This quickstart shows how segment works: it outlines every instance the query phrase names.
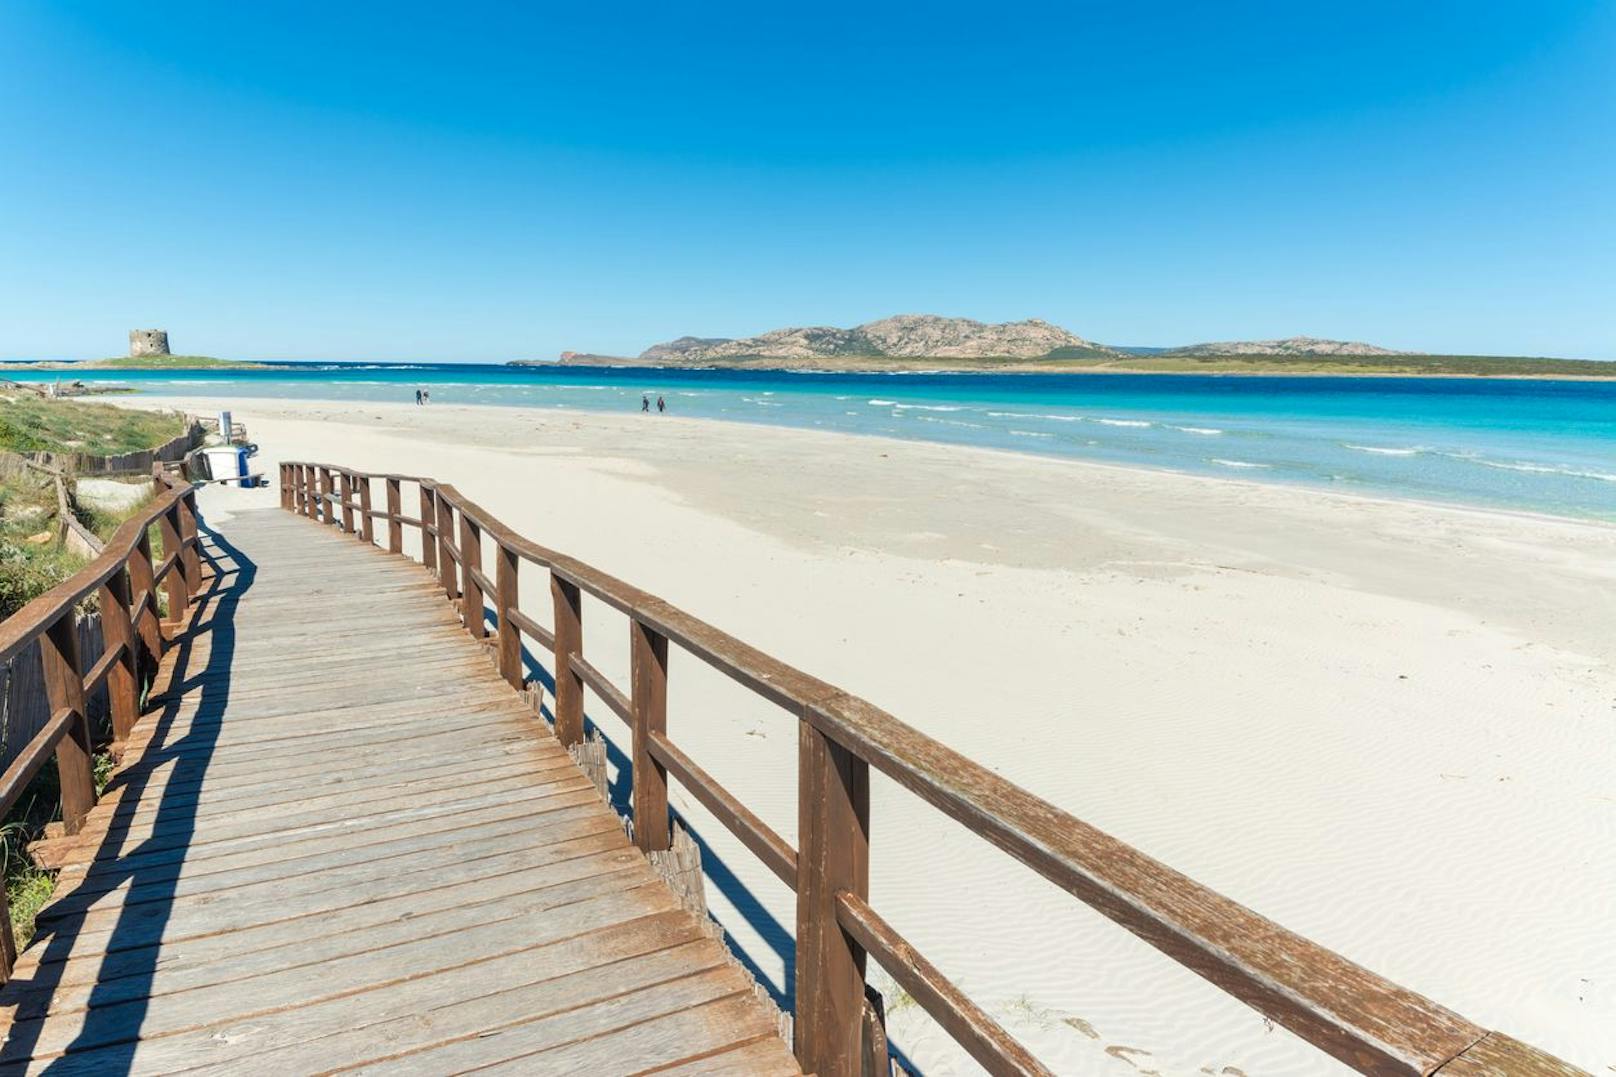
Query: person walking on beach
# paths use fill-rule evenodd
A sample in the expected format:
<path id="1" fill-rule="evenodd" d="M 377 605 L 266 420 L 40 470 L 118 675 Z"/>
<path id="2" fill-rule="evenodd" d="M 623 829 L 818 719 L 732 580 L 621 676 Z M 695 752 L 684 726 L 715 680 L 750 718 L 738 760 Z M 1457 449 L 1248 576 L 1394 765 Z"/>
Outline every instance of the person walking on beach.
<path id="1" fill-rule="evenodd" d="M 423 402 L 423 391 L 418 388 L 415 391 L 415 404 L 418 406 L 422 406 Z"/>
<path id="2" fill-rule="evenodd" d="M 650 407 L 650 401 L 648 395 L 642 394 L 642 413 L 649 413 Z"/>
<path id="3" fill-rule="evenodd" d="M 430 405 L 430 392 L 426 390 L 422 390 L 422 401 L 424 405 Z"/>
<path id="4" fill-rule="evenodd" d="M 664 397 L 659 394 L 656 403 L 658 414 L 666 412 L 666 405 Z"/>

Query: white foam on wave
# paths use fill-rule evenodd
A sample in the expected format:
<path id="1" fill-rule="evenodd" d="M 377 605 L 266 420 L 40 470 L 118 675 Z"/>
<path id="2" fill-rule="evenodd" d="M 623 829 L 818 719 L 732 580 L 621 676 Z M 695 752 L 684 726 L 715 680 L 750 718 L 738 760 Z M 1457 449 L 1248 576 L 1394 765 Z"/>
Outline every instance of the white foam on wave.
<path id="1" fill-rule="evenodd" d="M 742 397 L 743 402 L 745 402 L 760 406 L 771 407 L 784 407 L 785 405 L 779 403 L 752 397 Z"/>
<path id="2" fill-rule="evenodd" d="M 986 415 L 996 418 L 1020 418 L 1066 422 L 1081 422 L 1086 420 L 1081 416 L 1034 413 L 1011 411 L 988 411 Z"/>
<path id="3" fill-rule="evenodd" d="M 1212 458 L 1210 462 L 1227 467 L 1241 469 L 1269 469 L 1271 465 L 1260 463 L 1242 461 L 1220 458 Z"/>
<path id="4" fill-rule="evenodd" d="M 1206 427 L 1182 426 L 1176 426 L 1170 425 L 1170 428 L 1181 432 L 1205 436 L 1223 435 L 1226 432 L 1222 429 Z"/>
<path id="5" fill-rule="evenodd" d="M 956 412 L 964 409 L 959 406 L 911 404 L 898 403 L 893 405 L 896 408 L 906 410 L 920 410 L 940 412 Z"/>
<path id="6" fill-rule="evenodd" d="M 1147 428 L 1155 424 L 1150 422 L 1141 420 L 1133 420 L 1111 419 L 1102 418 L 1094 421 L 1104 425 L 1119 427 L 1140 428 Z"/>
<path id="7" fill-rule="evenodd" d="M 1008 431 L 1011 435 L 1023 437 L 1038 438 L 1042 438 L 1046 439 L 1055 437 L 1054 435 L 1046 432 L 1038 432 L 1012 429 Z"/>
<path id="8" fill-rule="evenodd" d="M 869 406 L 878 407 L 893 407 L 897 406 L 897 402 L 880 399 L 872 399 L 867 401 Z"/>
<path id="9" fill-rule="evenodd" d="M 966 421 L 928 416 L 914 416 L 915 421 L 954 426 L 972 429 L 984 429 L 983 425 Z"/>
<path id="10" fill-rule="evenodd" d="M 1460 459 L 1464 459 L 1490 468 L 1537 474 L 1549 474 L 1575 478 L 1583 478 L 1608 482 L 1616 482 L 1616 473 L 1609 473 L 1576 468 L 1520 462 L 1491 461 L 1472 456 L 1459 456 L 1450 453 Z"/>
<path id="11" fill-rule="evenodd" d="M 1347 443 L 1343 443 L 1343 447 L 1352 450 L 1379 455 L 1396 456 L 1411 456 L 1427 451 L 1424 447 L 1417 446 L 1404 448 L 1398 447 L 1389 447 L 1369 446 Z"/>

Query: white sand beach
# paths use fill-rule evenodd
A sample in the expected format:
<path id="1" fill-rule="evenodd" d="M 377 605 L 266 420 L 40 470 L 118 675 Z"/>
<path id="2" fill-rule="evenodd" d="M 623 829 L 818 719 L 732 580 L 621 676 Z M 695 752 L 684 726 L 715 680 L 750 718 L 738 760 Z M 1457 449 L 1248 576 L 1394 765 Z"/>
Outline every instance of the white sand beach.
<path id="1" fill-rule="evenodd" d="M 1517 1036 L 1598 1073 L 1616 1064 L 1616 527 L 1125 469 L 959 447 L 675 418 L 526 409 L 234 400 L 272 480 L 279 459 L 312 459 L 447 479 L 520 532 L 648 589 L 795 665 L 855 692 L 1065 809 L 1286 926 L 1485 1025 Z M 1199 979 L 879 776 L 872 791 L 872 905 L 1061 1074 L 1283 1074 L 1339 1072 L 1340 1066 Z M 796 732 L 789 720 L 674 649 L 669 735 L 788 839 L 795 839 Z M 709 890 L 712 911 L 777 986 L 793 920 L 792 896 L 676 786 L 673 798 L 734 880 Z M 972 1072 L 971 1064 L 913 1003 L 887 991 L 893 1040 L 926 1073 Z M 628 683 L 625 621 L 586 599 L 586 651 L 619 685 Z M 275 490 L 208 489 L 202 511 L 227 537 L 232 509 L 278 503 Z M 548 621 L 547 582 L 534 572 L 523 586 L 525 608 Z M 220 401 L 141 398 L 127 403 L 214 412 Z M 625 740 L 610 712 L 591 708 L 609 737 Z"/>

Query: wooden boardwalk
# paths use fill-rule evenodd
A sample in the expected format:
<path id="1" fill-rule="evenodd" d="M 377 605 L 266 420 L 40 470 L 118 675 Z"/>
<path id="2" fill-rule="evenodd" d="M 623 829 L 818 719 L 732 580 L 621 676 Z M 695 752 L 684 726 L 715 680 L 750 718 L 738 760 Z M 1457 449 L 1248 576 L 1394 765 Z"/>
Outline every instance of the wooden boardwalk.
<path id="1" fill-rule="evenodd" d="M 188 626 L 163 659 L 156 706 L 135 727 L 112 785 L 68 846 L 55 899 L 1 994 L 5 1072 L 168 1072 L 201 1068 L 299 1073 L 355 1068 L 441 1073 L 494 1066 L 522 1072 L 799 1073 L 771 1010 L 697 917 L 682 909 L 565 751 L 469 637 L 435 579 L 414 564 L 277 509 L 241 514 L 202 540 L 205 582 Z"/>
<path id="2" fill-rule="evenodd" d="M 866 701 L 785 663 L 650 593 L 518 534 L 445 481 L 283 460 L 280 509 L 241 514 L 219 533 L 198 534 L 195 484 L 156 470 L 153 501 L 121 526 L 96 560 L 0 624 L 0 663 L 37 654 L 51 715 L 0 774 L 0 814 L 34 794 L 56 800 L 66 837 L 46 844 L 65 866 L 38 936 L 19 959 L 0 899 L 0 1072 L 406 1071 L 882 1075 L 892 1072 L 882 995 L 866 978 L 873 963 L 988 1072 L 1048 1077 L 1052 1071 L 903 937 L 869 901 L 870 778 L 875 771 L 1218 988 L 1358 1072 L 1416 1077 L 1578 1077 L 1583 1071 L 1531 1045 L 1476 1023 L 1249 910 L 1006 780 Z M 797 896 L 791 971 L 792 1051 L 777 1034 L 779 1016 L 715 939 L 710 921 L 683 909 L 646 860 L 674 850 L 669 783 L 675 782 Z M 668 656 L 673 649 L 718 671 L 797 727 L 797 835 L 788 842 L 680 747 L 682 724 L 669 725 Z M 585 745 L 585 697 L 625 724 L 634 845 L 563 746 Z M 617 687 L 584 652 L 583 602 L 601 602 L 627 618 L 630 687 Z M 124 764 L 98 798 L 87 697 L 104 691 Z M 553 727 L 522 702 L 528 647 L 554 673 Z M 80 608 L 95 595 L 104 633 L 99 654 L 80 653 Z M 549 616 L 521 608 L 522 580 L 548 583 Z M 57 792 L 32 784 L 54 759 Z M 411 528 L 421 563 L 405 558 Z"/>

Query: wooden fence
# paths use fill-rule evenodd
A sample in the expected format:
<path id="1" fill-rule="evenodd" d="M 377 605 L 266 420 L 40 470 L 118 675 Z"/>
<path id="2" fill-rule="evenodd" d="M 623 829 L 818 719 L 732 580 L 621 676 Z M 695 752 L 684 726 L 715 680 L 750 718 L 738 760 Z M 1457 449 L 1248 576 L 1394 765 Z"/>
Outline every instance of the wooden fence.
<path id="1" fill-rule="evenodd" d="M 116 475 L 149 474 L 157 464 L 180 462 L 192 448 L 201 443 L 204 435 L 204 425 L 191 418 L 185 432 L 155 448 L 107 456 L 69 452 L 2 453 L 0 457 L 7 458 L 0 466 L 0 472 L 14 470 L 26 461 L 77 475 Z"/>
<path id="2" fill-rule="evenodd" d="M 0 666 L 0 767 L 8 766 L 44 727 L 51 714 L 40 643 L 36 639 Z M 102 654 L 105 645 L 99 612 L 79 617 L 77 628 L 79 654 Z M 86 710 L 92 729 L 98 736 L 104 734 L 109 708 L 107 691 L 104 684 L 86 693 Z"/>
<path id="3" fill-rule="evenodd" d="M 150 683 L 167 643 L 159 617 L 158 586 L 164 587 L 170 624 L 182 620 L 201 581 L 194 487 L 157 471 L 152 477 L 159 496 L 120 527 L 95 561 L 0 624 L 0 663 L 11 664 L 31 648 L 37 648 L 49 714 L 35 734 L 19 746 L 0 778 L 0 817 L 7 813 L 54 751 L 58 770 L 63 830 L 76 834 L 96 800 L 88 696 L 103 688 L 107 696 L 114 742 L 125 741 L 136 720 L 143 687 Z M 92 593 L 98 597 L 102 643 L 88 652 L 81 649 L 79 604 Z M 4 894 L 0 888 L 0 983 L 8 980 L 17 954 Z M 147 531 L 154 522 L 160 529 L 163 558 L 155 563 Z"/>
<path id="4" fill-rule="evenodd" d="M 282 507 L 377 544 L 377 522 L 386 524 L 385 549 L 402 555 L 404 527 L 419 529 L 424 567 L 435 574 L 473 639 L 486 638 L 485 606 L 491 602 L 496 630 L 491 643 L 500 675 L 521 691 L 523 639 L 553 654 L 555 734 L 568 747 L 584 739 L 584 691 L 588 689 L 631 730 L 633 832 L 637 846 L 648 853 L 669 848 L 668 781 L 678 781 L 797 895 L 794 1050 L 805 1072 L 836 1077 L 883 1069 L 887 1051 L 878 1011 L 865 998 L 866 957 L 871 956 L 975 1059 L 994 1073 L 1048 1073 L 1026 1049 L 907 943 L 868 902 L 869 772 L 872 767 L 1193 971 L 1346 1064 L 1364 1073 L 1474 1075 L 1499 1072 L 1546 1076 L 1582 1072 L 1513 1038 L 1483 1028 L 1277 925 L 1014 785 L 865 701 L 780 662 L 651 594 L 516 534 L 450 485 L 421 477 L 365 473 L 327 464 L 288 462 L 280 470 Z M 677 746 L 667 728 L 669 645 L 697 657 L 797 720 L 799 744 L 799 848 L 794 848 Z M 583 655 L 581 604 L 586 593 L 628 616 L 631 686 L 624 692 Z M 554 627 L 546 628 L 518 608 L 518 575 L 525 564 L 548 574 Z M 403 512 L 405 483 L 418 490 L 418 516 Z M 386 507 L 375 507 L 373 484 L 380 481 Z M 485 541 L 493 546 L 493 574 L 485 567 Z"/>

